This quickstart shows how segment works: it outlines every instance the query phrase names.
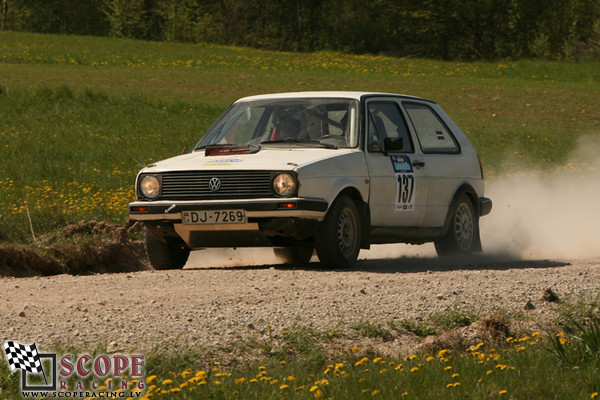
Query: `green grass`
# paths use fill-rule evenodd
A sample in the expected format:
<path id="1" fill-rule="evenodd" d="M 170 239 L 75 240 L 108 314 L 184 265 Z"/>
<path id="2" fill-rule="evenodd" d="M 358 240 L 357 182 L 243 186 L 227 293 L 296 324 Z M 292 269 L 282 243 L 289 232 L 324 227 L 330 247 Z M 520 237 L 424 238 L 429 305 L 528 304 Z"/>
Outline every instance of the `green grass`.
<path id="1" fill-rule="evenodd" d="M 206 350 L 183 346 L 157 349 L 146 356 L 146 397 L 154 399 L 312 399 L 316 398 L 349 399 L 373 398 L 392 399 L 497 399 L 593 399 L 600 390 L 600 383 L 597 378 L 600 371 L 600 353 L 598 349 L 598 321 L 579 326 L 580 333 L 571 335 L 562 333 L 545 337 L 536 332 L 517 338 L 508 338 L 505 343 L 493 348 L 489 344 L 480 343 L 467 349 L 448 350 L 444 349 L 431 353 L 418 353 L 400 357 L 385 358 L 357 346 L 341 350 L 318 362 L 309 352 L 297 351 L 295 338 L 283 346 L 289 350 L 284 358 L 273 357 L 267 352 L 260 358 L 245 363 L 228 363 L 207 354 Z M 19 391 L 19 373 L 10 374 L 6 362 L 0 359 L 0 398 L 15 398 Z M 315 335 L 314 329 L 297 327 L 297 331 L 290 330 L 286 335 L 293 336 Z M 70 348 L 70 354 L 86 353 Z M 63 355 L 67 350 L 58 348 L 56 352 Z M 91 352 L 97 354 L 104 352 L 99 348 Z"/>
<path id="2" fill-rule="evenodd" d="M 467 326 L 480 319 L 481 311 L 474 310 L 472 307 L 462 306 L 456 303 L 453 303 L 444 310 L 432 313 L 430 318 L 433 323 L 441 328 L 441 330 L 445 330 Z"/>
<path id="3" fill-rule="evenodd" d="M 212 121 L 220 109 L 204 104 L 187 104 L 181 101 L 166 103 L 159 101 L 153 102 L 139 98 L 114 98 L 88 88 L 78 91 L 68 86 L 52 88 L 43 86 L 31 91 L 18 90 L 8 94 L 0 94 L 0 117 L 3 122 L 0 131 L 0 145 L 3 162 L 0 183 L 3 211 L 0 215 L 0 238 L 22 240 L 29 228 L 25 230 L 28 213 L 37 234 L 83 219 L 125 221 L 127 201 L 133 200 L 133 184 L 137 171 L 152 160 L 157 160 L 169 154 L 179 154 L 185 146 L 191 147 L 203 131 Z"/>
<path id="4" fill-rule="evenodd" d="M 0 240 L 25 241 L 32 237 L 29 220 L 36 235 L 79 220 L 104 219 L 121 222 L 126 218 L 126 205 L 133 197 L 133 184 L 137 170 L 147 163 L 180 153 L 183 148 L 192 146 L 210 124 L 228 104 L 239 97 L 259 93 L 306 90 L 359 90 L 404 93 L 433 99 L 441 105 L 467 134 L 480 153 L 488 177 L 503 174 L 515 168 L 549 168 L 564 163 L 580 137 L 599 134 L 600 63 L 566 63 L 539 61 L 457 63 L 417 59 L 400 59 L 377 56 L 358 56 L 326 52 L 311 54 L 270 52 L 237 47 L 146 42 L 121 39 L 0 32 L 0 160 Z"/>
<path id="5" fill-rule="evenodd" d="M 437 332 L 436 328 L 427 322 L 417 321 L 413 319 L 404 319 L 397 322 L 393 321 L 390 321 L 389 325 L 392 330 L 399 332 L 406 332 L 411 333 L 419 337 L 425 337 L 431 335 L 435 335 Z"/>

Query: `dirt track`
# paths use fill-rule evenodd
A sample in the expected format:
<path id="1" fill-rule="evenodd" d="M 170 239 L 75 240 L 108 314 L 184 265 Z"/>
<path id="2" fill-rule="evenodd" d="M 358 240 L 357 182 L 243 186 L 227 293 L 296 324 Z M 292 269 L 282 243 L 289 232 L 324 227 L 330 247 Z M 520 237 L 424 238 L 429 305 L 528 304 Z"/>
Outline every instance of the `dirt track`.
<path id="1" fill-rule="evenodd" d="M 93 350 L 99 342 L 106 344 L 109 351 L 137 352 L 146 351 L 157 345 L 176 342 L 202 346 L 222 346 L 238 339 L 264 335 L 265 330 L 281 331 L 292 328 L 294 324 L 327 330 L 337 328 L 341 334 L 357 335 L 352 326 L 359 322 L 386 325 L 393 320 L 426 318 L 433 312 L 456 306 L 485 311 L 501 309 L 510 313 L 521 312 L 533 326 L 550 322 L 561 305 L 540 300 L 545 288 L 552 288 L 561 298 L 575 301 L 581 296 L 597 298 L 600 279 L 600 259 L 569 261 L 546 260 L 518 261 L 489 256 L 468 260 L 443 261 L 433 257 L 410 257 L 390 259 L 362 259 L 353 269 L 344 271 L 324 271 L 309 267 L 293 269 L 282 265 L 213 267 L 202 265 L 204 254 L 196 254 L 182 271 L 151 271 L 83 276 L 62 275 L 30 278 L 0 278 L 0 318 L 3 322 L 1 340 L 17 340 L 23 343 L 36 342 L 41 349 L 63 343 Z M 529 311 L 522 310 L 529 299 L 536 308 Z M 404 338 L 396 337 L 389 346 L 398 346 Z M 260 262 L 255 252 L 245 256 Z"/>

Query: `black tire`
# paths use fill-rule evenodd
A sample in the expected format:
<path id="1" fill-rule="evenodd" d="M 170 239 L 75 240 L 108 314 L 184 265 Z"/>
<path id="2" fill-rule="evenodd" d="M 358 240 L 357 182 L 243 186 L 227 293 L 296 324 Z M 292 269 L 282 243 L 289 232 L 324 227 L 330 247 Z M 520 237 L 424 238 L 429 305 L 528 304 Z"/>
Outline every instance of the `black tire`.
<path id="1" fill-rule="evenodd" d="M 461 255 L 470 254 L 481 250 L 481 245 L 479 233 L 479 219 L 476 213 L 474 205 L 468 196 L 463 193 L 457 197 L 450 209 L 450 223 L 447 232 L 441 237 L 434 241 L 435 246 L 438 256 Z"/>
<path id="2" fill-rule="evenodd" d="M 182 269 L 186 263 L 190 253 L 190 250 L 183 241 L 171 244 L 163 242 L 157 238 L 147 229 L 144 230 L 144 242 L 147 256 L 153 268 L 157 270 Z"/>
<path id="3" fill-rule="evenodd" d="M 325 218 L 318 232 L 315 237 L 315 245 L 316 251 L 322 266 L 328 268 L 347 268 L 352 266 L 356 262 L 360 249 L 362 228 L 360 215 L 357 207 L 353 200 L 346 196 L 342 196 L 335 200 Z"/>
<path id="4" fill-rule="evenodd" d="M 287 264 L 294 265 L 301 265 L 308 264 L 314 252 L 314 247 L 287 247 L 283 248 L 273 248 L 275 256 L 283 262 Z"/>

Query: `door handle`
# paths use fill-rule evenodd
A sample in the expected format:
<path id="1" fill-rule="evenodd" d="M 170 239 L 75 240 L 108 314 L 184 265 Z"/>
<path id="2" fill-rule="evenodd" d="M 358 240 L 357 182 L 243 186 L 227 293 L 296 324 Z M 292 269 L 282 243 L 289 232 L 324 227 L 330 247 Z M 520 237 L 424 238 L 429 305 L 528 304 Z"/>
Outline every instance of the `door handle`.
<path id="1" fill-rule="evenodd" d="M 425 162 L 423 161 L 416 161 L 416 160 L 412 162 L 412 165 L 415 167 L 423 167 L 425 166 Z"/>

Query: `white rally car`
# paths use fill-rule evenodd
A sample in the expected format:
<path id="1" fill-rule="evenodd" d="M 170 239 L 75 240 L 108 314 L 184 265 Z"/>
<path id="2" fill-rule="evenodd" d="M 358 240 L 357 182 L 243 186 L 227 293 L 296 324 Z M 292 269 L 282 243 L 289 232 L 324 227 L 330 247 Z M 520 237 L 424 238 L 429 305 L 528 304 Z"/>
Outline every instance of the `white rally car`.
<path id="1" fill-rule="evenodd" d="M 491 212 L 492 201 L 484 196 L 484 177 L 478 154 L 463 133 L 444 111 L 432 101 L 404 95 L 356 92 L 303 92 L 262 95 L 243 98 L 233 103 L 214 123 L 203 136 L 192 152 L 149 165 L 140 172 L 136 181 L 137 201 L 129 204 L 129 217 L 146 225 L 145 241 L 148 258 L 156 269 L 183 268 L 191 250 L 213 247 L 245 247 L 270 246 L 284 262 L 295 264 L 307 263 L 315 250 L 322 266 L 334 268 L 354 265 L 361 248 L 368 249 L 371 244 L 433 242 L 439 255 L 480 251 L 479 217 Z"/>

